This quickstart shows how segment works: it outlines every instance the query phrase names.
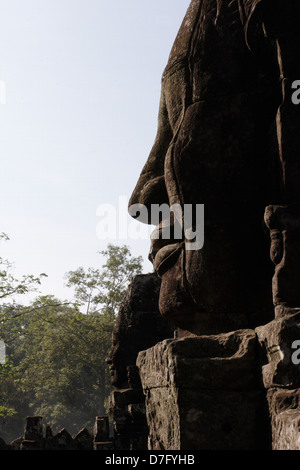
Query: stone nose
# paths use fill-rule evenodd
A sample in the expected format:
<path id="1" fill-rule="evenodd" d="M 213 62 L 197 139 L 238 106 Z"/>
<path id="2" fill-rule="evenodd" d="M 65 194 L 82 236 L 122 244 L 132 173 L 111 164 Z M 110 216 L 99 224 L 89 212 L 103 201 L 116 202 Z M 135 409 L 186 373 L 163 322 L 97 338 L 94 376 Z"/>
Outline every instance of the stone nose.
<path id="1" fill-rule="evenodd" d="M 108 355 L 105 360 L 105 361 L 108 365 L 112 365 L 112 361 L 113 363 L 111 355 Z"/>
<path id="2" fill-rule="evenodd" d="M 129 201 L 128 210 L 130 215 L 134 218 L 136 218 L 143 223 L 150 224 L 151 226 L 151 209 L 152 205 L 156 204 L 160 205 L 164 203 L 168 203 L 169 201 L 165 183 L 164 175 L 157 176 L 144 173 L 142 173 L 132 194 Z M 145 215 L 144 217 L 137 211 L 138 205 L 144 206 L 145 210 Z"/>
<path id="3" fill-rule="evenodd" d="M 169 121 L 169 117 L 165 99 L 165 95 L 164 90 L 162 90 L 159 109 L 158 123 L 158 127 L 155 141 L 132 194 L 129 201 L 129 208 L 136 204 L 141 204 L 145 206 L 149 213 L 152 204 L 158 204 L 169 203 L 168 195 L 165 182 L 165 159 L 173 137 L 173 132 Z M 149 219 L 143 222 L 150 224 L 150 220 Z"/>

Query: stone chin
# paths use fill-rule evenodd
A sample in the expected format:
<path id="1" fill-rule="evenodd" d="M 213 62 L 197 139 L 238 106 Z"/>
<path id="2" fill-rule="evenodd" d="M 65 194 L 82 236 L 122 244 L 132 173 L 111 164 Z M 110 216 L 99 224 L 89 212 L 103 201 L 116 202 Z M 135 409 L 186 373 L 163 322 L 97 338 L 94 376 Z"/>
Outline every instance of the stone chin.
<path id="1" fill-rule="evenodd" d="M 189 327 L 189 325 L 194 323 L 195 315 L 197 308 L 189 292 L 186 279 L 185 253 L 184 243 L 169 245 L 158 252 L 153 263 L 155 270 L 161 279 L 161 286 L 159 300 L 159 309 L 161 314 L 168 320 L 177 327 L 185 329 Z"/>
<path id="2" fill-rule="evenodd" d="M 171 247 L 169 257 L 164 258 L 164 262 L 158 263 L 159 257 L 153 263 L 156 271 L 161 279 L 161 286 L 159 300 L 159 309 L 161 314 L 176 327 L 180 330 L 194 334 L 208 335 L 231 331 L 248 327 L 247 312 L 243 313 L 241 309 L 241 301 L 235 289 L 236 279 L 232 278 L 233 273 L 222 272 L 216 265 L 212 271 L 208 272 L 206 268 L 207 262 L 207 257 L 210 258 L 209 251 L 209 243 L 206 249 L 194 251 L 187 250 L 183 242 L 171 253 Z"/>

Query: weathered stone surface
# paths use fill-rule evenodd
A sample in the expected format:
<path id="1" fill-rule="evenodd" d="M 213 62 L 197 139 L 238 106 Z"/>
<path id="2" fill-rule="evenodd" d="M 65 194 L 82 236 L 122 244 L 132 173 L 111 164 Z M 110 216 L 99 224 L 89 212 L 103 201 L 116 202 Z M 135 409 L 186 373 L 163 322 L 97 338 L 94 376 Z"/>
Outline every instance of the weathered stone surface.
<path id="1" fill-rule="evenodd" d="M 43 438 L 43 418 L 39 416 L 30 416 L 26 418 L 26 423 L 24 431 L 24 436 L 20 444 L 20 450 L 42 450 L 44 445 Z"/>
<path id="2" fill-rule="evenodd" d="M 107 441 L 109 442 L 96 442 L 94 445 L 94 450 L 100 451 L 103 450 L 107 450 L 109 451 L 114 450 L 113 442 L 111 441 Z"/>
<path id="3" fill-rule="evenodd" d="M 24 439 L 27 440 L 37 440 L 43 437 L 43 418 L 39 416 L 34 416 L 32 417 L 27 417 L 24 435 Z"/>
<path id="4" fill-rule="evenodd" d="M 115 447 L 114 446 L 113 440 L 110 440 L 109 435 L 109 420 L 107 416 L 100 416 L 102 417 L 97 417 L 95 422 L 94 429 L 94 447 L 93 445 L 94 450 L 111 450 Z"/>
<path id="5" fill-rule="evenodd" d="M 258 386 L 259 374 L 257 363 L 257 339 L 254 330 L 240 330 L 234 332 L 211 336 L 188 337 L 179 339 L 168 339 L 145 351 L 139 353 L 137 363 L 143 385 L 147 384 L 147 388 L 166 387 L 171 383 L 174 387 L 231 390 L 248 390 Z"/>
<path id="6" fill-rule="evenodd" d="M 74 445 L 72 437 L 70 433 L 64 428 L 58 432 L 54 438 L 55 439 L 56 447 L 57 450 L 74 450 Z"/>
<path id="7" fill-rule="evenodd" d="M 163 218 L 155 223 L 160 239 L 153 237 L 149 257 L 161 281 L 159 304 L 160 312 L 177 327 L 177 335 L 182 341 L 169 339 L 139 354 L 138 362 L 142 384 L 147 395 L 146 401 L 151 447 L 183 445 L 183 436 L 189 435 L 191 446 L 197 445 L 195 435 L 199 435 L 199 446 L 206 445 L 205 436 L 222 435 L 223 444 L 231 449 L 235 431 L 242 439 L 234 443 L 244 449 L 245 441 L 236 418 L 236 409 L 232 408 L 231 437 L 228 441 L 216 419 L 218 408 L 220 421 L 228 416 L 226 409 L 235 399 L 240 415 L 256 416 L 260 405 L 252 393 L 260 395 L 259 371 L 262 366 L 262 381 L 266 389 L 300 387 L 299 366 L 292 361 L 292 342 L 299 340 L 300 283 L 300 158 L 299 107 L 292 101 L 293 82 L 300 79 L 300 62 L 297 58 L 300 45 L 300 3 L 292 0 L 192 0 L 174 43 L 162 79 L 157 136 L 129 202 L 129 213 L 144 223 L 153 223 L 149 215 L 154 204 L 178 205 L 183 212 L 177 221 L 182 228 L 180 236 L 175 237 L 176 217 Z M 196 209 L 197 204 L 204 204 L 204 246 L 189 250 L 188 230 L 197 228 L 195 217 L 186 228 L 186 203 Z M 185 413 L 189 413 L 188 402 L 196 401 L 198 391 L 204 408 L 196 409 L 198 418 L 188 423 Z M 148 209 L 148 218 L 130 209 L 140 203 Z M 295 424 L 294 411 L 287 410 L 290 433 Z M 249 446 L 253 439 L 254 421 L 249 418 Z M 281 413 L 274 439 L 280 438 L 283 414 Z M 239 332 L 251 329 L 253 334 L 242 339 Z M 162 235 L 168 227 L 172 234 L 166 240 Z M 248 397 L 242 409 L 240 397 L 243 393 Z M 199 423 L 209 426 L 206 434 Z M 271 250 L 266 232 L 270 230 Z"/>
<path id="8" fill-rule="evenodd" d="M 129 389 L 128 379 L 136 385 L 140 386 L 138 377 L 136 375 L 136 359 L 140 350 L 150 347 L 163 339 L 174 336 L 174 327 L 168 322 L 161 317 L 158 306 L 158 301 L 161 281 L 155 273 L 135 276 L 130 285 L 125 295 L 114 327 L 112 339 L 112 347 L 107 358 L 107 362 L 110 366 L 111 380 L 113 386 L 119 389 Z"/>
<path id="9" fill-rule="evenodd" d="M 273 389 L 268 392 L 268 397 L 270 412 L 272 419 L 272 440 L 273 444 L 272 446 L 273 450 L 300 450 L 300 389 L 282 390 L 284 389 Z"/>
<path id="10" fill-rule="evenodd" d="M 275 270 L 272 283 L 273 297 L 273 302 L 275 307 L 276 315 L 282 315 L 282 309 L 286 307 L 291 308 L 296 308 L 300 306 L 300 291 L 299 287 L 300 271 L 300 204 L 292 204 L 294 205 L 268 206 L 265 211 L 265 223 L 270 232 L 271 243 L 270 254 L 272 260 L 275 265 Z"/>
<path id="11" fill-rule="evenodd" d="M 285 309 L 285 315 L 277 318 L 271 322 L 263 326 L 257 328 L 256 331 L 261 348 L 262 373 L 264 385 L 267 389 L 273 387 L 295 388 L 300 386 L 300 365 L 293 359 L 293 355 L 296 351 L 294 341 L 300 341 L 300 309 Z"/>
<path id="12" fill-rule="evenodd" d="M 112 414 L 115 434 L 114 437 L 115 446 L 117 450 L 143 450 L 147 449 L 148 428 L 146 418 L 145 407 L 144 403 L 145 399 L 141 388 L 137 389 L 115 390 L 111 393 L 109 406 Z"/>
<path id="13" fill-rule="evenodd" d="M 21 448 L 22 443 L 24 439 L 24 437 L 22 436 L 14 440 L 9 444 L 10 450 L 20 450 Z"/>
<path id="14" fill-rule="evenodd" d="M 42 450 L 46 451 L 69 450 L 112 450 L 114 447 L 113 439 L 109 438 L 108 417 L 104 416 L 96 418 L 94 429 L 96 431 L 93 437 L 86 428 L 81 429 L 73 439 L 69 432 L 64 428 L 54 435 L 49 425 L 45 427 L 45 432 L 43 432 L 43 418 L 38 416 L 28 417 L 24 431 L 24 435 L 9 444 L 5 444 L 0 438 L 0 444 L 1 450 Z M 25 435 L 35 437 L 35 439 L 25 439 Z M 100 442 L 97 442 L 99 438 Z"/>
<path id="15" fill-rule="evenodd" d="M 151 389 L 147 400 L 147 410 L 148 420 L 151 424 L 149 436 L 149 449 L 154 450 L 256 450 L 268 448 L 268 441 L 266 413 L 262 391 L 248 391 L 240 392 L 215 390 L 179 389 L 171 387 Z"/>
<path id="16" fill-rule="evenodd" d="M 151 450 L 181 450 L 180 415 L 183 410 L 179 410 L 178 397 L 178 389 L 174 387 L 170 384 L 170 387 L 165 387 L 151 388 L 145 383 L 147 421 L 149 426 L 148 449 Z"/>
<path id="17" fill-rule="evenodd" d="M 187 449 L 191 447 L 192 449 L 239 450 L 256 450 L 268 448 L 269 444 L 266 423 L 266 411 L 264 399 L 264 394 L 260 391 L 223 391 L 209 390 L 200 392 L 191 390 L 188 394 L 184 394 L 184 398 L 179 396 L 179 406 L 187 413 L 181 421 L 182 448 Z M 191 408 L 191 403 L 197 403 L 196 400 L 201 403 L 201 406 L 197 405 Z"/>
<path id="18" fill-rule="evenodd" d="M 113 343 L 107 361 L 110 365 L 111 379 L 114 389 L 110 396 L 109 406 L 115 432 L 114 439 L 116 450 L 141 450 L 147 448 L 147 441 L 148 431 L 145 412 L 143 412 L 145 399 L 143 393 L 136 361 L 139 351 L 152 346 L 163 339 L 174 336 L 174 327 L 167 322 L 159 313 L 158 302 L 160 287 L 160 280 L 155 273 L 135 277 L 129 287 L 122 303 L 113 332 Z"/>
<path id="19" fill-rule="evenodd" d="M 93 450 L 93 438 L 86 428 L 84 428 L 78 432 L 74 438 L 74 443 L 76 450 Z"/>
<path id="20" fill-rule="evenodd" d="M 123 389 L 125 390 L 119 389 L 121 390 L 114 390 L 111 395 L 111 405 L 115 408 L 121 409 L 130 404 L 135 403 L 143 403 L 144 399 L 144 397 L 141 389 Z"/>
<path id="21" fill-rule="evenodd" d="M 128 412 L 129 414 L 132 418 L 134 420 L 140 416 L 141 414 L 144 415 L 146 414 L 145 405 L 140 403 L 139 403 L 137 404 L 132 404 L 128 405 Z"/>
<path id="22" fill-rule="evenodd" d="M 152 241 L 151 259 L 156 271 L 162 279 L 159 304 L 161 313 L 179 328 L 199 335 L 216 334 L 238 329 L 253 328 L 271 320 L 273 316 L 272 293 L 271 289 L 272 265 L 269 259 L 269 244 L 262 227 L 264 208 L 272 201 L 284 201 L 287 195 L 283 182 L 288 173 L 290 179 L 300 167 L 290 150 L 289 138 L 281 138 L 288 131 L 286 106 L 291 102 L 287 87 L 283 88 L 279 76 L 287 71 L 286 65 L 297 52 L 293 35 L 287 38 L 280 23 L 282 17 L 290 17 L 290 2 L 247 0 L 220 1 L 210 0 L 192 0 L 173 46 L 163 75 L 157 134 L 154 144 L 129 202 L 129 210 L 135 204 L 144 204 L 150 213 L 152 204 L 178 204 L 185 212 L 185 204 L 205 204 L 204 234 L 205 240 L 203 249 L 189 250 L 187 238 Z M 293 25 L 297 24 L 294 18 L 300 18 L 299 6 L 293 2 Z M 299 196 L 296 181 L 290 194 Z M 299 126 L 299 118 L 293 126 L 293 131 Z M 294 143 L 298 141 L 297 134 L 293 132 Z M 288 167 L 288 171 L 283 178 L 283 170 Z M 162 222 L 156 229 L 162 232 Z M 277 119 L 279 107 L 281 119 Z"/>
<path id="23" fill-rule="evenodd" d="M 20 449 L 21 450 L 31 450 L 29 451 L 36 450 L 43 450 L 41 447 L 41 442 L 36 440 L 26 440 L 24 439 L 21 444 Z"/>
<path id="24" fill-rule="evenodd" d="M 300 341 L 300 291 L 299 287 L 300 277 L 300 203 L 282 205 L 271 205 L 266 208 L 265 215 L 265 224 L 269 231 L 271 240 L 270 256 L 275 266 L 272 282 L 273 300 L 275 308 L 275 319 L 265 325 L 258 327 L 256 331 L 262 351 L 262 370 L 263 382 L 268 391 L 269 410 L 272 424 L 272 446 L 274 450 L 300 450 L 300 435 L 299 431 L 300 419 L 299 397 L 300 377 L 299 353 Z M 286 153 L 282 156 L 284 164 L 284 180 L 286 193 L 293 195 L 292 201 L 298 202 L 294 186 L 295 182 L 299 186 L 297 163 L 291 159 L 289 144 L 286 144 L 286 139 L 282 136 L 283 140 L 282 144 Z M 280 120 L 287 119 L 286 108 L 280 114 Z M 294 123 L 290 127 L 290 132 L 293 133 Z M 290 112 L 288 119 L 292 116 Z M 282 65 L 286 67 L 286 62 Z"/>
<path id="25" fill-rule="evenodd" d="M 257 339 L 254 330 L 241 330 L 221 335 L 198 337 L 189 337 L 164 341 L 149 349 L 140 353 L 137 362 L 146 399 L 146 409 L 149 432 L 148 447 L 152 450 L 222 450 L 226 449 L 239 450 L 251 450 L 266 449 L 270 444 L 268 428 L 268 416 L 265 395 L 260 379 L 257 364 Z"/>
<path id="26" fill-rule="evenodd" d="M 94 440 L 97 442 L 101 442 L 108 441 L 109 439 L 109 420 L 107 416 L 103 416 L 105 417 L 97 417 L 95 421 L 94 428 Z"/>
<path id="27" fill-rule="evenodd" d="M 0 451 L 3 450 L 8 450 L 10 449 L 9 444 L 8 446 L 2 438 L 0 438 Z"/>

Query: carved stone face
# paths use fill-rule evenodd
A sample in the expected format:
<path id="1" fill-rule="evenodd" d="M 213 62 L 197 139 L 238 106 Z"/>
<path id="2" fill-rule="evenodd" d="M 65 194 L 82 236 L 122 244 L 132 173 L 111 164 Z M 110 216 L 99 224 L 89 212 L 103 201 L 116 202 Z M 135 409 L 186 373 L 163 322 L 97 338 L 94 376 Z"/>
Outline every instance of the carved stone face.
<path id="1" fill-rule="evenodd" d="M 124 347 L 127 338 L 126 331 L 119 318 L 117 318 L 113 331 L 112 336 L 112 345 L 108 355 L 105 362 L 109 365 L 109 370 L 111 378 L 111 383 L 114 387 L 123 388 L 128 388 L 126 366 L 127 368 L 127 356 Z"/>
<path id="2" fill-rule="evenodd" d="M 151 258 L 155 268 L 162 280 L 160 296 L 160 311 L 178 327 L 198 333 L 214 333 L 252 326 L 265 320 L 273 309 L 271 287 L 272 267 L 269 257 L 269 241 L 263 231 L 264 208 L 272 198 L 277 196 L 278 187 L 275 163 L 277 149 L 271 150 L 275 132 L 275 118 L 280 99 L 277 62 L 271 54 L 263 61 L 248 49 L 238 1 L 224 2 L 193 0 L 177 36 L 162 78 L 162 88 L 156 140 L 130 200 L 130 206 L 137 203 L 145 205 L 150 213 L 152 204 L 179 204 L 184 211 L 187 204 L 205 204 L 204 245 L 201 250 L 188 250 L 186 240 L 172 240 L 153 243 Z M 269 47 L 262 42 L 261 53 Z"/>
<path id="3" fill-rule="evenodd" d="M 289 205 L 267 206 L 265 213 L 265 223 L 270 232 L 271 243 L 270 250 L 270 258 L 276 267 L 274 273 L 272 285 L 273 287 L 273 302 L 275 307 L 275 311 L 278 315 L 287 308 L 297 308 L 300 304 L 300 295 L 298 281 L 300 273 L 300 266 L 299 262 L 300 256 L 300 204 Z"/>
<path id="4" fill-rule="evenodd" d="M 160 341 L 173 336 L 174 331 L 167 321 L 162 318 L 158 310 L 158 299 L 161 281 L 154 273 L 135 276 L 129 285 L 120 307 L 116 321 L 114 325 L 112 336 L 112 345 L 107 357 L 106 361 L 109 366 L 111 378 L 111 384 L 115 387 L 119 389 L 131 387 L 135 383 L 134 388 L 138 388 L 137 383 L 139 379 L 136 375 L 136 362 L 137 356 L 140 351 L 151 347 Z"/>

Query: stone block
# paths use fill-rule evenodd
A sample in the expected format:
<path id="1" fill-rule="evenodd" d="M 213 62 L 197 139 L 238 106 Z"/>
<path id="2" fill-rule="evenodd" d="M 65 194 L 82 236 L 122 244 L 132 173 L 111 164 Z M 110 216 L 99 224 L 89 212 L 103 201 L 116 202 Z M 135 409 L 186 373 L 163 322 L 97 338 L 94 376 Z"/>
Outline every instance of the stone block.
<path id="1" fill-rule="evenodd" d="M 253 450 L 266 449 L 270 444 L 268 413 L 265 391 L 262 386 L 257 365 L 257 339 L 254 330 L 239 330 L 232 332 L 213 336 L 189 337 L 164 341 L 149 349 L 140 353 L 137 362 L 146 399 L 146 412 L 149 429 L 148 450 Z"/>
<path id="2" fill-rule="evenodd" d="M 23 440 L 22 444 L 21 445 L 20 450 L 31 450 L 29 451 L 36 450 L 41 450 L 41 445 L 40 441 L 30 440 Z"/>
<path id="3" fill-rule="evenodd" d="M 144 398 L 142 390 L 134 389 L 116 389 L 111 393 L 110 398 L 110 407 L 113 409 L 122 409 L 130 404 L 135 404 L 142 403 L 144 402 Z"/>
<path id="4" fill-rule="evenodd" d="M 79 450 L 92 450 L 93 448 L 93 438 L 90 434 L 86 428 L 84 428 L 78 432 L 74 439 L 74 444 L 76 449 Z"/>
<path id="5" fill-rule="evenodd" d="M 262 415 L 266 415 L 262 391 L 230 391 L 190 389 L 177 389 L 171 388 L 150 389 L 147 402 L 147 414 L 149 426 L 149 450 L 257 450 L 266 446 L 265 438 L 260 433 Z"/>
<path id="6" fill-rule="evenodd" d="M 41 439 L 43 436 L 43 418 L 39 416 L 30 416 L 26 418 L 26 424 L 24 432 L 24 439 L 30 441 Z"/>
<path id="7" fill-rule="evenodd" d="M 104 417 L 96 417 L 96 420 L 94 426 L 94 441 L 96 442 L 100 442 L 107 441 L 109 438 L 109 420 L 107 416 L 102 416 Z"/>
<path id="8" fill-rule="evenodd" d="M 256 329 L 257 336 L 259 341 L 262 353 L 261 360 L 263 364 L 262 369 L 262 373 L 264 386 L 268 389 L 274 387 L 295 388 L 300 387 L 300 365 L 292 358 L 296 350 L 293 346 L 295 341 L 300 341 L 300 309 L 285 309 L 283 317 L 278 316 L 271 322 Z"/>
<path id="9" fill-rule="evenodd" d="M 272 423 L 272 450 L 300 450 L 300 389 L 287 390 L 281 389 L 273 389 L 268 392 L 268 399 L 270 412 Z"/>
<path id="10" fill-rule="evenodd" d="M 95 442 L 94 446 L 94 450 L 113 450 L 113 443 L 112 441 L 108 441 L 106 442 Z"/>
<path id="11" fill-rule="evenodd" d="M 256 387 L 259 379 L 257 367 L 257 339 L 254 330 L 239 330 L 234 332 L 208 336 L 194 336 L 177 339 L 168 339 L 159 343 L 155 346 L 139 354 L 137 364 L 139 368 L 142 384 L 147 384 L 147 388 L 166 387 L 171 383 L 176 387 L 209 389 L 244 390 Z"/>

